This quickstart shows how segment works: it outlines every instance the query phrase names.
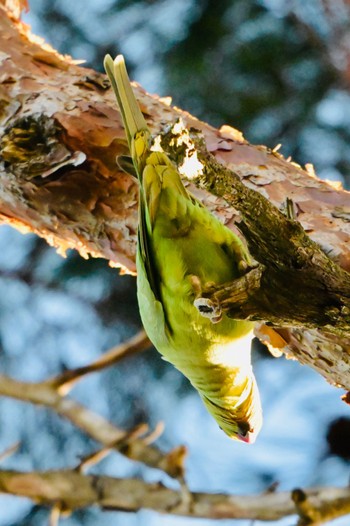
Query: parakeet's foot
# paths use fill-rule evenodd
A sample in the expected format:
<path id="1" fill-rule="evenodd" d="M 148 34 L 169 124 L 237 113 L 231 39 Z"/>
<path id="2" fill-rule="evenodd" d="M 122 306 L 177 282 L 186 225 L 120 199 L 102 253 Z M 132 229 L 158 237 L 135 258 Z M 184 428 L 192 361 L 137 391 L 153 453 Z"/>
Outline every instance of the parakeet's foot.
<path id="1" fill-rule="evenodd" d="M 221 307 L 210 300 L 211 299 L 200 297 L 202 298 L 198 298 L 194 301 L 194 305 L 202 316 L 210 319 L 213 324 L 220 322 L 222 318 L 222 311 Z"/>
<path id="2" fill-rule="evenodd" d="M 202 293 L 203 289 L 201 282 L 198 276 L 192 275 L 190 278 L 192 288 L 196 299 L 192 302 L 202 316 L 210 319 L 212 323 L 217 323 L 221 321 L 222 317 L 222 311 L 220 306 L 215 304 L 214 302 L 207 298 L 202 297 Z M 215 283 L 206 283 L 205 287 L 215 286 Z"/>

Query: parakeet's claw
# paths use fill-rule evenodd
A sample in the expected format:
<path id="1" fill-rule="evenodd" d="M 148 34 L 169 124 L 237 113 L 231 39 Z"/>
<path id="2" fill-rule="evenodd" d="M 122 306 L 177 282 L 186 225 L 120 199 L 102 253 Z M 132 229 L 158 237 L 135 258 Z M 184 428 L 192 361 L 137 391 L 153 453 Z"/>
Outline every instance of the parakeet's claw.
<path id="1" fill-rule="evenodd" d="M 237 266 L 238 266 L 238 270 L 240 275 L 242 276 L 249 273 L 252 270 L 258 267 L 259 263 L 251 258 L 250 256 L 249 259 L 243 259 L 245 258 L 240 259 Z"/>
<path id="2" fill-rule="evenodd" d="M 222 310 L 220 306 L 213 303 L 210 299 L 201 297 L 202 298 L 198 298 L 194 301 L 194 305 L 202 316 L 210 319 L 211 322 L 215 324 L 221 321 L 222 317 Z"/>
<path id="3" fill-rule="evenodd" d="M 193 291 L 196 298 L 200 297 L 202 293 L 202 285 L 200 280 L 198 276 L 194 275 L 192 275 L 189 277 L 192 288 Z"/>
<path id="4" fill-rule="evenodd" d="M 249 267 L 249 264 L 243 259 L 241 259 L 238 264 L 238 270 L 240 274 L 245 274 L 247 271 Z"/>

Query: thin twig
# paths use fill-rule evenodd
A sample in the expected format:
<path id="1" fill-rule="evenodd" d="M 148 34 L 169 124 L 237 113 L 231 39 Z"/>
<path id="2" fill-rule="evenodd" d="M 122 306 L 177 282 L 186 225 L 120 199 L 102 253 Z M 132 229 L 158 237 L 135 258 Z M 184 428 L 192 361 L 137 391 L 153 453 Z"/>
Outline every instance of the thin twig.
<path id="1" fill-rule="evenodd" d="M 61 515 L 61 506 L 59 503 L 55 503 L 52 508 L 50 513 L 49 518 L 48 526 L 58 526 Z"/>
<path id="2" fill-rule="evenodd" d="M 164 430 L 165 427 L 163 422 L 161 421 L 157 423 L 157 424 L 153 431 L 150 432 L 143 440 L 145 444 L 149 445 L 153 443 L 163 434 Z"/>
<path id="3" fill-rule="evenodd" d="M 80 472 L 84 472 L 90 467 L 97 464 L 101 461 L 112 451 L 117 448 L 120 449 L 121 442 L 132 441 L 144 435 L 148 430 L 148 424 L 140 424 L 137 426 L 122 438 L 109 446 L 106 446 L 82 458 L 79 464 L 76 469 Z"/>
<path id="4" fill-rule="evenodd" d="M 0 462 L 2 462 L 6 459 L 11 456 L 18 451 L 19 448 L 21 444 L 20 440 L 11 446 L 4 450 L 0 455 Z"/>
<path id="5" fill-rule="evenodd" d="M 89 374 L 100 371 L 115 364 L 127 356 L 130 356 L 147 349 L 152 345 L 146 334 L 142 329 L 138 334 L 127 341 L 112 348 L 96 360 L 89 364 L 75 369 L 68 370 L 48 380 L 47 382 L 57 389 L 61 395 L 66 395 L 80 378 Z"/>

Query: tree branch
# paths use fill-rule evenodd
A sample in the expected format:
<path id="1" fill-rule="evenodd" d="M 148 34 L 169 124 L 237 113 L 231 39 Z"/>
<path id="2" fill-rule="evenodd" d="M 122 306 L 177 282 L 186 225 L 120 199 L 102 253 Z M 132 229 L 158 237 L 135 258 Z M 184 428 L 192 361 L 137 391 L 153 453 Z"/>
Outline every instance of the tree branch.
<path id="1" fill-rule="evenodd" d="M 131 339 L 116 346 L 104 353 L 96 360 L 88 365 L 73 369 L 67 370 L 60 374 L 46 381 L 46 384 L 57 390 L 62 395 L 66 395 L 80 378 L 87 375 L 104 369 L 116 364 L 125 357 L 133 355 L 147 349 L 151 346 L 151 343 L 145 332 L 142 330 Z"/>
<path id="2" fill-rule="evenodd" d="M 263 268 L 259 287 L 252 296 L 247 295 L 247 304 L 234 304 L 226 289 L 216 293 L 232 316 L 247 316 L 271 321 L 276 325 L 299 326 L 282 332 L 260 329 L 259 336 L 282 345 L 281 350 L 304 363 L 310 363 L 331 382 L 350 390 L 350 340 L 344 337 L 349 325 L 349 277 L 344 271 L 350 270 L 350 218 L 349 193 L 317 179 L 309 166 L 307 172 L 295 164 L 287 161 L 274 150 L 248 144 L 240 132 L 227 126 L 217 130 L 178 109 L 170 107 L 166 101 L 145 94 L 139 87 L 135 87 L 143 111 L 153 133 L 164 135 L 180 117 L 196 138 L 202 136 L 202 148 L 193 149 L 193 140 L 169 150 L 191 181 L 187 187 L 230 228 L 235 230 L 238 223 L 253 255 Z M 127 152 L 127 146 L 114 99 L 103 76 L 91 70 L 79 68 L 70 57 L 63 57 L 30 35 L 27 28 L 9 18 L 3 1 L 0 5 L 0 33 L 7 36 L 0 41 L 0 150 L 0 219 L 24 231 L 32 231 L 45 238 L 63 254 L 67 248 L 76 248 L 85 258 L 89 255 L 107 258 L 114 265 L 121 266 L 124 271 L 134 272 L 137 223 L 137 188 L 132 178 L 118 171 L 115 162 L 116 156 Z M 296 221 L 287 220 L 278 210 L 284 210 L 286 194 L 294 203 Z M 202 166 L 199 189 L 194 185 L 195 175 L 189 168 L 196 154 Z M 169 141 L 175 144 L 180 135 L 173 132 Z M 324 331 L 302 329 L 321 325 Z M 321 340 L 326 346 L 326 351 L 317 344 Z M 338 331 L 334 337 L 328 331 Z M 180 132 L 183 140 L 187 133 Z"/>
<path id="3" fill-rule="evenodd" d="M 288 218 L 260 194 L 246 187 L 237 175 L 220 165 L 211 157 L 204 153 L 207 158 L 204 173 L 205 186 L 239 210 L 242 217 L 239 226 L 247 242 L 252 256 L 264 266 L 252 270 L 244 277 L 231 284 L 210 288 L 203 294 L 220 305 L 230 317 L 238 319 L 267 320 L 278 326 L 299 326 L 312 329 L 323 328 L 328 331 L 350 336 L 350 275 L 325 254 L 317 244 L 309 238 L 299 222 Z"/>
<path id="4" fill-rule="evenodd" d="M 92 438 L 108 448 L 116 450 L 133 460 L 142 462 L 148 466 L 162 470 L 172 477 L 182 480 L 184 472 L 184 462 L 187 451 L 184 446 L 178 446 L 167 454 L 163 453 L 156 446 L 151 445 L 153 432 L 146 434 L 148 427 L 143 427 L 142 438 L 139 431 L 128 432 L 117 427 L 104 418 L 81 404 L 66 396 L 72 381 L 76 381 L 82 378 L 86 374 L 100 370 L 111 365 L 111 358 L 114 363 L 128 354 L 128 348 L 131 354 L 148 346 L 149 342 L 142 331 L 141 333 L 127 342 L 107 353 L 107 360 L 103 358 L 84 368 L 68 371 L 62 375 L 46 381 L 33 383 L 22 382 L 0 374 L 0 395 L 46 407 L 54 411 L 80 429 Z"/>
<path id="5" fill-rule="evenodd" d="M 197 493 L 191 493 L 189 502 L 183 499 L 182 492 L 170 489 L 159 483 L 150 484 L 137 479 L 120 479 L 99 475 L 86 475 L 72 468 L 60 471 L 54 471 L 25 473 L 13 471 L 0 471 L 0 492 L 29 498 L 43 505 L 60 506 L 61 510 L 74 510 L 94 505 L 104 510 L 129 511 L 137 512 L 142 508 L 149 509 L 162 513 L 200 518 L 217 519 L 246 519 L 268 521 L 278 520 L 284 517 L 298 514 L 301 518 L 299 525 L 317 526 L 350 513 L 350 488 L 318 488 L 305 490 L 297 489 L 292 492 L 273 492 L 253 496 Z"/>

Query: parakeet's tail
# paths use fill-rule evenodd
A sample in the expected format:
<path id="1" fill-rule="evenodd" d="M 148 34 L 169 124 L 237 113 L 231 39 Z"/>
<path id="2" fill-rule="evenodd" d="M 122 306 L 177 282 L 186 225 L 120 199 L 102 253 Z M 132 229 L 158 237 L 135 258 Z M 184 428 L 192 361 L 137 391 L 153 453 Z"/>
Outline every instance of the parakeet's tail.
<path id="1" fill-rule="evenodd" d="M 141 159 L 147 148 L 148 150 L 149 131 L 146 123 L 132 89 L 126 68 L 123 56 L 119 54 L 113 62 L 111 55 L 106 55 L 104 62 L 105 69 L 110 81 L 118 103 L 121 113 L 125 129 L 129 147 L 134 163 L 136 159 Z M 138 135 L 140 140 L 136 140 Z M 138 173 L 137 167 L 135 166 Z"/>

